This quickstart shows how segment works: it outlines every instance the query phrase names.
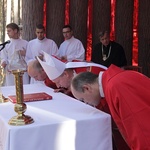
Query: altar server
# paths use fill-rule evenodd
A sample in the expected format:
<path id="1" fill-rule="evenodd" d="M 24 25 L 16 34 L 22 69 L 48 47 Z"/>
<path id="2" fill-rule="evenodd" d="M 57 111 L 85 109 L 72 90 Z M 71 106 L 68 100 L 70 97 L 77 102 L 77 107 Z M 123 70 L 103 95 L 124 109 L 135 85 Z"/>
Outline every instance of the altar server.
<path id="1" fill-rule="evenodd" d="M 85 60 L 85 50 L 81 41 L 73 36 L 73 31 L 71 26 L 69 25 L 65 25 L 62 30 L 62 31 L 65 41 L 62 43 L 61 44 L 59 48 L 59 55 L 60 59 L 64 60 L 64 59 L 68 61 L 76 60 L 80 60 L 81 61 Z"/>
<path id="2" fill-rule="evenodd" d="M 12 59 L 15 59 L 12 57 L 16 57 L 14 56 L 17 50 L 18 52 L 19 50 L 19 54 L 20 52 L 22 58 L 24 59 L 26 55 L 26 51 L 28 42 L 27 41 L 20 38 L 20 34 L 19 27 L 18 25 L 14 23 L 11 23 L 6 26 L 7 32 L 8 35 L 10 39 L 10 43 L 6 44 L 4 49 L 1 52 L 1 66 L 5 68 L 5 73 L 6 73 L 4 85 L 7 86 L 15 85 L 14 76 L 10 71 L 8 67 Z M 25 84 L 29 84 L 29 77 L 26 71 L 23 76 L 23 83 Z"/>

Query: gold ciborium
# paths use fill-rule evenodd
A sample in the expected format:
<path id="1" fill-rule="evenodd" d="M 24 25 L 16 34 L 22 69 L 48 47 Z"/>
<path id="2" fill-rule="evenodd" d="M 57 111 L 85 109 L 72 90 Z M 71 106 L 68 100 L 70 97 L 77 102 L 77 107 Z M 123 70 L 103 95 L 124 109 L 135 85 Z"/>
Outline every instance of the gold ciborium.
<path id="1" fill-rule="evenodd" d="M 8 123 L 11 125 L 17 126 L 30 124 L 34 122 L 34 121 L 31 117 L 24 114 L 25 110 L 26 112 L 27 107 L 25 103 L 24 102 L 23 85 L 23 75 L 25 71 L 26 73 L 27 69 L 27 65 L 25 61 L 20 54 L 20 51 L 15 51 L 11 61 L 10 60 L 10 64 L 8 66 L 8 70 L 14 75 L 15 79 L 16 94 L 16 98 L 17 102 L 14 107 L 15 112 L 19 114 L 18 115 L 11 118 Z"/>

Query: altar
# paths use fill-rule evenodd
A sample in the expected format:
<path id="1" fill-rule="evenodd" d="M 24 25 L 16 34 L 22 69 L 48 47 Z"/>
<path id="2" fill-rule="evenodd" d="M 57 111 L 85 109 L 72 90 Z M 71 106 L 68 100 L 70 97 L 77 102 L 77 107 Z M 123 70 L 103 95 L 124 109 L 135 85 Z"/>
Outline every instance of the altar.
<path id="1" fill-rule="evenodd" d="M 34 119 L 34 123 L 28 125 L 18 126 L 12 126 L 8 124 L 8 121 L 17 114 L 14 110 L 14 105 L 12 102 L 2 103 L 0 105 L 0 150 L 112 150 L 111 120 L 111 116 L 90 106 L 66 95 L 61 93 L 54 93 L 52 89 L 42 84 L 31 84 L 29 85 L 24 85 L 24 93 L 29 94 L 27 93 L 45 92 L 49 94 L 53 97 L 52 100 L 41 101 L 33 102 L 26 102 L 27 108 L 25 115 L 29 115 Z M 15 86 L 9 86 L 7 87 L 1 87 L 1 90 L 4 96 L 7 97 L 15 94 Z"/>

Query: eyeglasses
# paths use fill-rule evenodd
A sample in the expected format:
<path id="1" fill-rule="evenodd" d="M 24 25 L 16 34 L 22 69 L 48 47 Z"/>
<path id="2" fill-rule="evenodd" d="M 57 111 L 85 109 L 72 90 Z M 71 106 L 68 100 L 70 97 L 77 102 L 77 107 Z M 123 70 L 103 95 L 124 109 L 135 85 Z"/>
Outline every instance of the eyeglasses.
<path id="1" fill-rule="evenodd" d="M 65 34 L 72 32 L 70 31 L 67 31 L 65 32 L 62 33 Z"/>

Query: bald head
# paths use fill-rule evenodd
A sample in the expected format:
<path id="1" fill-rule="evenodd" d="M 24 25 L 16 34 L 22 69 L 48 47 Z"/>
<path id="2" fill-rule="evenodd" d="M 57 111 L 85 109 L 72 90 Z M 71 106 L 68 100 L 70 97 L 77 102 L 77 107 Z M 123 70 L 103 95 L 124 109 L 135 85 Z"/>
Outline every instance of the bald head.
<path id="1" fill-rule="evenodd" d="M 42 69 L 42 67 L 38 61 L 39 60 L 34 60 L 28 63 L 28 73 L 30 76 L 30 73 L 35 71 L 36 69 L 37 71 Z"/>
<path id="2" fill-rule="evenodd" d="M 29 76 L 35 79 L 36 80 L 40 81 L 44 81 L 45 80 L 47 76 L 42 67 L 38 61 L 39 60 L 34 60 L 28 63 L 28 69 L 27 69 Z"/>

